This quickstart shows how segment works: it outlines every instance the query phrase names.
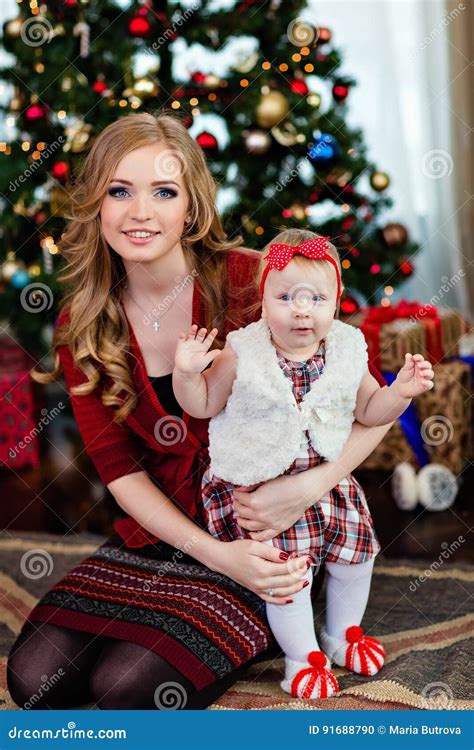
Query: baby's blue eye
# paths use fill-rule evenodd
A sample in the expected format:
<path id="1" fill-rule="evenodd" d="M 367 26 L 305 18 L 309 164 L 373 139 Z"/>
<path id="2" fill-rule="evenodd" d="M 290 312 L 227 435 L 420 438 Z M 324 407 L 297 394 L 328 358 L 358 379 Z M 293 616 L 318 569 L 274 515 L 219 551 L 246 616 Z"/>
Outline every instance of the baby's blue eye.
<path id="1" fill-rule="evenodd" d="M 290 298 L 288 294 L 282 294 L 281 296 L 280 294 L 280 299 L 284 300 L 285 301 L 289 300 Z"/>

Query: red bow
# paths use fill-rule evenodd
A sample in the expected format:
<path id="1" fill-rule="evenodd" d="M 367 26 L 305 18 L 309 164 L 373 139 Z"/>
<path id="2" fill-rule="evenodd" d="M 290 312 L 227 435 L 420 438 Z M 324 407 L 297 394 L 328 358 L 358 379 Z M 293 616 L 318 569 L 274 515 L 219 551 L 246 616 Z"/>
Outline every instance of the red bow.
<path id="1" fill-rule="evenodd" d="M 341 282 L 339 269 L 336 260 L 327 252 L 330 248 L 327 236 L 308 240 L 297 246 L 293 246 L 280 243 L 273 243 L 270 247 L 269 253 L 265 259 L 267 263 L 263 273 L 260 285 L 260 296 L 263 297 L 263 293 L 265 281 L 268 274 L 271 269 L 275 269 L 279 271 L 283 270 L 296 254 L 303 255 L 309 258 L 319 260 L 328 260 L 335 268 L 337 280 L 337 300 L 341 295 Z"/>

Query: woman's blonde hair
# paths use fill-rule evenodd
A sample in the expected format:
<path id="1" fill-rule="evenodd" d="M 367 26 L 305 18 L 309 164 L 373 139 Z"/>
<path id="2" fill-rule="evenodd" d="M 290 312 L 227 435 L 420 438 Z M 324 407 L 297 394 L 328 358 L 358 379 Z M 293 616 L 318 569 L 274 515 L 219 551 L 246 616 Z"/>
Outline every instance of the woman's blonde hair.
<path id="1" fill-rule="evenodd" d="M 305 241 L 318 238 L 323 236 L 312 231 L 298 228 L 289 228 L 282 231 L 268 243 L 264 247 L 257 274 L 256 285 L 258 290 L 263 273 L 266 266 L 265 259 L 269 252 L 271 244 L 286 244 L 292 246 L 298 246 Z M 329 241 L 328 244 L 327 253 L 336 261 L 340 275 L 342 278 L 340 257 L 337 249 L 334 244 Z M 294 255 L 295 262 L 305 264 L 314 262 L 313 260 L 301 255 Z M 253 305 L 249 312 L 251 314 L 255 312 L 261 304 L 261 300 Z M 328 260 L 317 261 L 323 263 L 334 272 L 334 268 Z M 336 314 L 338 317 L 340 300 L 337 305 Z M 341 277 L 341 292 L 344 290 Z"/>
<path id="2" fill-rule="evenodd" d="M 100 381 L 100 369 L 107 378 L 101 396 L 104 405 L 115 407 L 114 421 L 121 422 L 136 406 L 137 396 L 126 355 L 129 348 L 128 324 L 120 298 L 127 277 L 121 257 L 110 248 L 101 231 L 100 208 L 121 158 L 140 147 L 163 143 L 184 164 L 183 179 L 189 198 L 188 212 L 190 219 L 181 238 L 183 250 L 191 268 L 196 271 L 206 305 L 206 328 L 216 327 L 222 332 L 227 313 L 227 303 L 224 283 L 227 252 L 241 245 L 242 237 L 236 237 L 232 242 L 226 238 L 215 204 L 216 185 L 209 171 L 203 151 L 175 115 L 141 113 L 124 116 L 106 127 L 97 138 L 84 161 L 77 177 L 70 185 L 71 205 L 70 221 L 58 245 L 67 265 L 58 280 L 67 284 L 59 313 L 68 310 L 69 320 L 56 327 L 51 346 L 55 354 L 54 369 L 50 372 L 31 371 L 32 378 L 37 382 L 46 383 L 56 379 L 62 370 L 57 348 L 65 344 L 72 353 L 74 365 L 84 372 L 88 381 L 71 389 L 71 393 L 80 395 L 92 393 Z"/>

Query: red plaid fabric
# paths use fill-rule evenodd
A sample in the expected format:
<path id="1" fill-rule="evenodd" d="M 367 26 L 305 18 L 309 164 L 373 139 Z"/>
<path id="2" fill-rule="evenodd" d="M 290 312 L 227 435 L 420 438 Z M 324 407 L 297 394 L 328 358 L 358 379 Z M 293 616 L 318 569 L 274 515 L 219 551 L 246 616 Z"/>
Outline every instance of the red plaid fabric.
<path id="1" fill-rule="evenodd" d="M 273 538 L 273 545 L 295 556 L 308 553 L 317 569 L 325 561 L 357 564 L 369 560 L 380 551 L 380 545 L 376 536 L 371 515 L 361 486 L 353 476 L 349 475 L 314 505 L 309 508 L 293 527 Z M 236 485 L 219 479 L 208 470 L 203 474 L 202 489 L 204 511 L 209 533 L 223 541 L 250 538 L 246 530 L 240 527 L 233 511 L 233 491 Z M 295 362 L 277 355 L 278 363 L 284 373 L 291 381 L 294 397 L 299 404 L 305 393 L 309 391 L 312 383 L 323 373 L 325 361 L 324 342 L 316 354 L 305 362 Z M 285 474 L 294 474 L 319 465 L 322 460 L 311 444 L 308 433 L 306 433 L 298 455 Z"/>

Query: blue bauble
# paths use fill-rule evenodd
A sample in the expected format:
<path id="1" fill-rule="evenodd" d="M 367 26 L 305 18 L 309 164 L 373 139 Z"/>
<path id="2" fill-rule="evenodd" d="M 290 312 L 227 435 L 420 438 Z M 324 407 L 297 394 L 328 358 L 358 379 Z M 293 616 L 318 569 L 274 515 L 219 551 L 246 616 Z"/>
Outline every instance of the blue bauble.
<path id="1" fill-rule="evenodd" d="M 308 158 L 315 166 L 320 165 L 326 165 L 340 156 L 340 147 L 336 139 L 332 135 L 323 133 L 315 139 L 313 144 L 308 153 Z"/>
<path id="2" fill-rule="evenodd" d="M 25 287 L 30 281 L 30 277 L 28 273 L 24 270 L 19 269 L 11 277 L 10 281 L 11 285 L 17 289 L 21 289 Z"/>

